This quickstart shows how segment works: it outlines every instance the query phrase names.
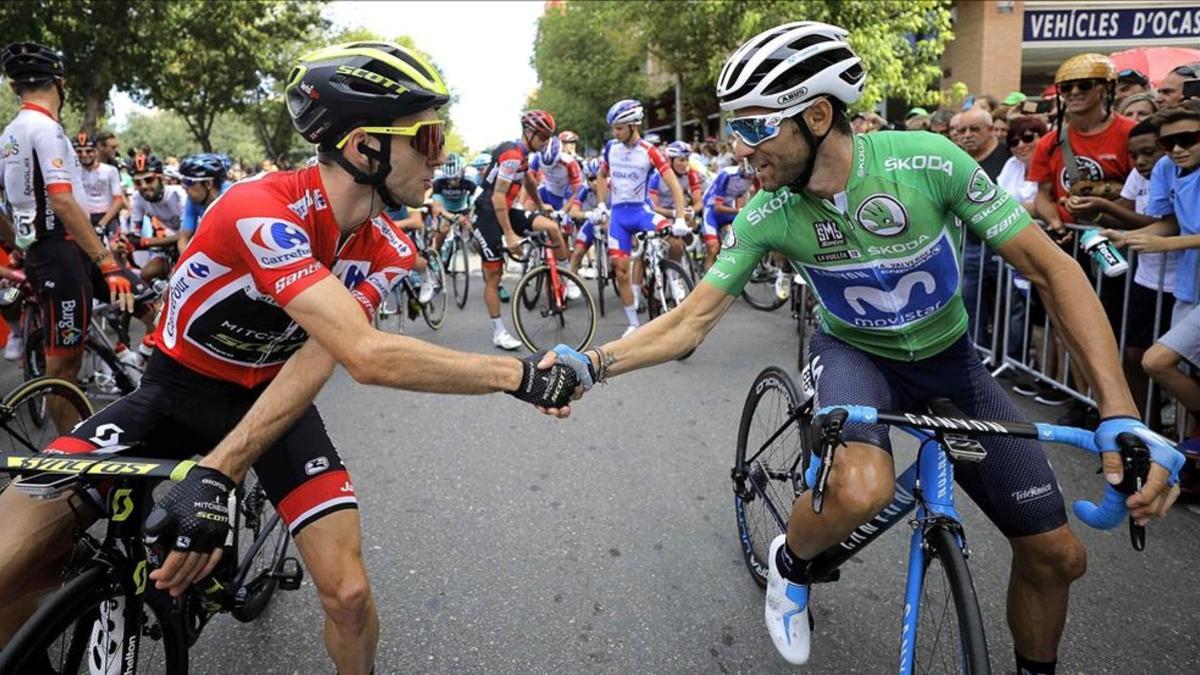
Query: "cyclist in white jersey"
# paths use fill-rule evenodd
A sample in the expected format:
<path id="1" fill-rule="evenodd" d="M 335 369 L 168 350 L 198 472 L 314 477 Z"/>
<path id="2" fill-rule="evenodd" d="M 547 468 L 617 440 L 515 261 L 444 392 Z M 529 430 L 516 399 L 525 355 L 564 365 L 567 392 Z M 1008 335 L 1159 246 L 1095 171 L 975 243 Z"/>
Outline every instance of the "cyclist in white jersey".
<path id="1" fill-rule="evenodd" d="M 135 189 L 131 202 L 129 230 L 132 235 L 138 239 L 140 248 L 150 249 L 150 259 L 142 268 L 142 278 L 148 281 L 166 277 L 176 256 L 162 249 L 166 247 L 179 251 L 179 233 L 188 198 L 185 189 L 178 185 L 165 185 L 163 178 L 164 169 L 162 163 L 156 156 L 139 154 L 131 161 L 131 175 Z"/>
<path id="2" fill-rule="evenodd" d="M 81 177 L 86 196 L 85 207 L 98 236 L 103 240 L 110 224 L 117 220 L 122 209 L 126 207 L 119 169 L 98 160 L 97 149 L 94 139 L 86 132 L 80 131 L 73 140 L 73 145 L 82 168 Z"/>
<path id="3" fill-rule="evenodd" d="M 612 209 L 609 226 L 608 243 L 618 281 L 618 289 L 628 322 L 626 336 L 638 327 L 639 321 L 631 282 L 629 258 L 634 233 L 669 228 L 676 237 L 686 236 L 690 231 L 685 214 L 685 200 L 683 191 L 666 157 L 640 137 L 640 126 L 644 113 L 642 104 L 636 100 L 626 99 L 616 102 L 608 111 L 606 119 L 612 130 L 613 139 L 606 144 L 603 152 L 599 177 L 595 184 L 599 209 L 607 211 L 610 188 Z M 673 224 L 652 210 L 647 202 L 647 186 L 652 170 L 656 170 L 672 193 L 676 216 Z M 672 258 L 678 259 L 681 253 L 672 246 Z"/>
<path id="4" fill-rule="evenodd" d="M 97 237 L 84 206 L 87 202 L 79 161 L 57 117 L 63 101 L 63 55 L 43 45 L 27 42 L 10 44 L 0 51 L 0 68 L 22 102 L 21 110 L 0 136 L 4 156 L 0 184 L 18 248 L 26 251 L 26 269 L 32 286 L 39 297 L 43 318 L 46 362 L 46 375 L 73 379 L 80 368 L 94 290 L 101 291 L 125 310 L 133 310 L 132 284 L 109 251 Z M 66 431 L 78 420 L 60 401 L 51 400 L 49 411 L 59 431 Z M 92 276 L 108 288 L 94 289 Z"/>

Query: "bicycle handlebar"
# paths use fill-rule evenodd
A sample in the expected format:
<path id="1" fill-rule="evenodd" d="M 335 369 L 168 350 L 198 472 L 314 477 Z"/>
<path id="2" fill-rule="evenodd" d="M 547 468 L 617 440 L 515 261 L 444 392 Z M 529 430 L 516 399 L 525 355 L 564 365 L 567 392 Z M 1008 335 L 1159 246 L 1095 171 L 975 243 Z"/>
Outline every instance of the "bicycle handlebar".
<path id="1" fill-rule="evenodd" d="M 1003 435 L 1066 444 L 1097 454 L 1105 451 L 1097 446 L 1093 432 L 1079 428 L 1052 424 L 969 419 L 930 414 L 901 413 L 881 410 L 867 406 L 824 406 L 814 413 L 814 417 L 834 422 L 822 424 L 821 449 L 830 455 L 822 454 L 823 461 L 814 486 L 813 509 L 818 513 L 820 500 L 816 490 L 824 488 L 822 478 L 828 475 L 827 466 L 832 464 L 832 451 L 841 443 L 840 434 L 846 423 L 899 425 L 969 436 Z M 1129 515 L 1125 502 L 1128 496 L 1141 491 L 1147 479 L 1151 463 L 1150 452 L 1145 442 L 1132 433 L 1122 433 L 1117 438 L 1125 477 L 1119 486 L 1106 485 L 1102 499 L 1098 504 L 1081 498 L 1072 504 L 1074 513 L 1084 523 L 1096 529 L 1113 529 Z M 1145 528 L 1129 517 L 1131 544 L 1136 551 L 1145 550 Z"/>

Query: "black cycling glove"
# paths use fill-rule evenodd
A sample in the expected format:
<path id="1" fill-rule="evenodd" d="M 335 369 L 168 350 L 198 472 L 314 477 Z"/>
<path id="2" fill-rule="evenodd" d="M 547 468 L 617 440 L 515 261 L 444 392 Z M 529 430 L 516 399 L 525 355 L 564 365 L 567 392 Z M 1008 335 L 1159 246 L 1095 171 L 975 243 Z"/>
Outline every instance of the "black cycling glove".
<path id="1" fill-rule="evenodd" d="M 559 408 L 566 406 L 572 399 L 575 388 L 579 385 L 579 379 L 570 367 L 556 363 L 546 370 L 539 370 L 537 365 L 545 354 L 541 352 L 522 359 L 523 370 L 521 385 L 516 391 L 508 392 L 517 399 L 542 407 Z"/>
<path id="2" fill-rule="evenodd" d="M 209 552 L 224 545 L 230 528 L 229 505 L 229 495 L 237 484 L 218 470 L 196 465 L 188 473 L 184 479 L 173 486 L 158 502 L 146 519 L 144 534 L 147 542 L 153 544 L 162 536 L 175 536 L 170 548 L 182 551 Z"/>

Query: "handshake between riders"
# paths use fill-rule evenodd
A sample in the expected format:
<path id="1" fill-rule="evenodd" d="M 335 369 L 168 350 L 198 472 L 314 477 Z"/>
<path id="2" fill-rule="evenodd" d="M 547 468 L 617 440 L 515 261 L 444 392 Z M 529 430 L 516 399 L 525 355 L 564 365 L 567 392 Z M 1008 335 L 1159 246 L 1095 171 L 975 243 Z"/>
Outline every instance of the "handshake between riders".
<path id="1" fill-rule="evenodd" d="M 339 363 L 357 382 L 415 391 L 463 394 L 506 392 L 552 415 L 566 418 L 578 378 L 567 365 L 538 366 L 541 354 L 522 359 L 459 352 L 374 329 L 370 319 L 382 300 L 412 269 L 416 248 L 383 209 L 420 206 L 444 155 L 443 123 L 436 111 L 449 101 L 449 90 L 436 69 L 419 54 L 390 42 L 357 42 L 323 48 L 303 56 L 288 78 L 285 101 L 296 130 L 319 150 L 315 165 L 232 185 L 209 209 L 171 276 L 167 304 L 155 333 L 157 344 L 138 389 L 51 443 L 46 452 L 87 453 L 113 444 L 182 459 L 202 453 L 201 463 L 167 493 L 148 517 L 147 534 L 173 550 L 149 579 L 175 597 L 215 569 L 229 527 L 228 494 L 251 467 L 290 531 L 316 587 L 325 615 L 325 646 L 339 673 L 365 675 L 374 669 L 379 623 L 361 552 L 361 529 L 354 486 L 312 401 Z M 39 596 L 63 583 L 61 571 L 71 556 L 71 533 L 91 523 L 64 498 L 38 502 L 9 489 L 0 501 L 0 649 L 37 607 Z M 6 79 L 38 95 L 62 92 L 62 56 L 49 48 L 22 43 L 4 50 Z M 12 77 L 28 61 L 46 72 L 35 82 Z"/>

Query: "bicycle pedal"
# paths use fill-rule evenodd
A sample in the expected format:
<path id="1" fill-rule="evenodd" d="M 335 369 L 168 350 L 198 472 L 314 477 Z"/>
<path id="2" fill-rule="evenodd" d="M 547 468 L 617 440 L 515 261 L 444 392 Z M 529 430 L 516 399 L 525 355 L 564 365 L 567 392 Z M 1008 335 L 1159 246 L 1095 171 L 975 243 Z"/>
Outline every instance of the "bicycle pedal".
<path id="1" fill-rule="evenodd" d="M 293 557 L 287 557 L 282 561 L 279 572 L 271 575 L 276 579 L 281 590 L 298 590 L 304 577 L 304 573 L 299 560 Z"/>
<path id="2" fill-rule="evenodd" d="M 987 455 L 987 451 L 976 439 L 952 434 L 945 434 L 942 439 L 948 455 L 955 461 L 978 463 L 984 460 Z"/>

